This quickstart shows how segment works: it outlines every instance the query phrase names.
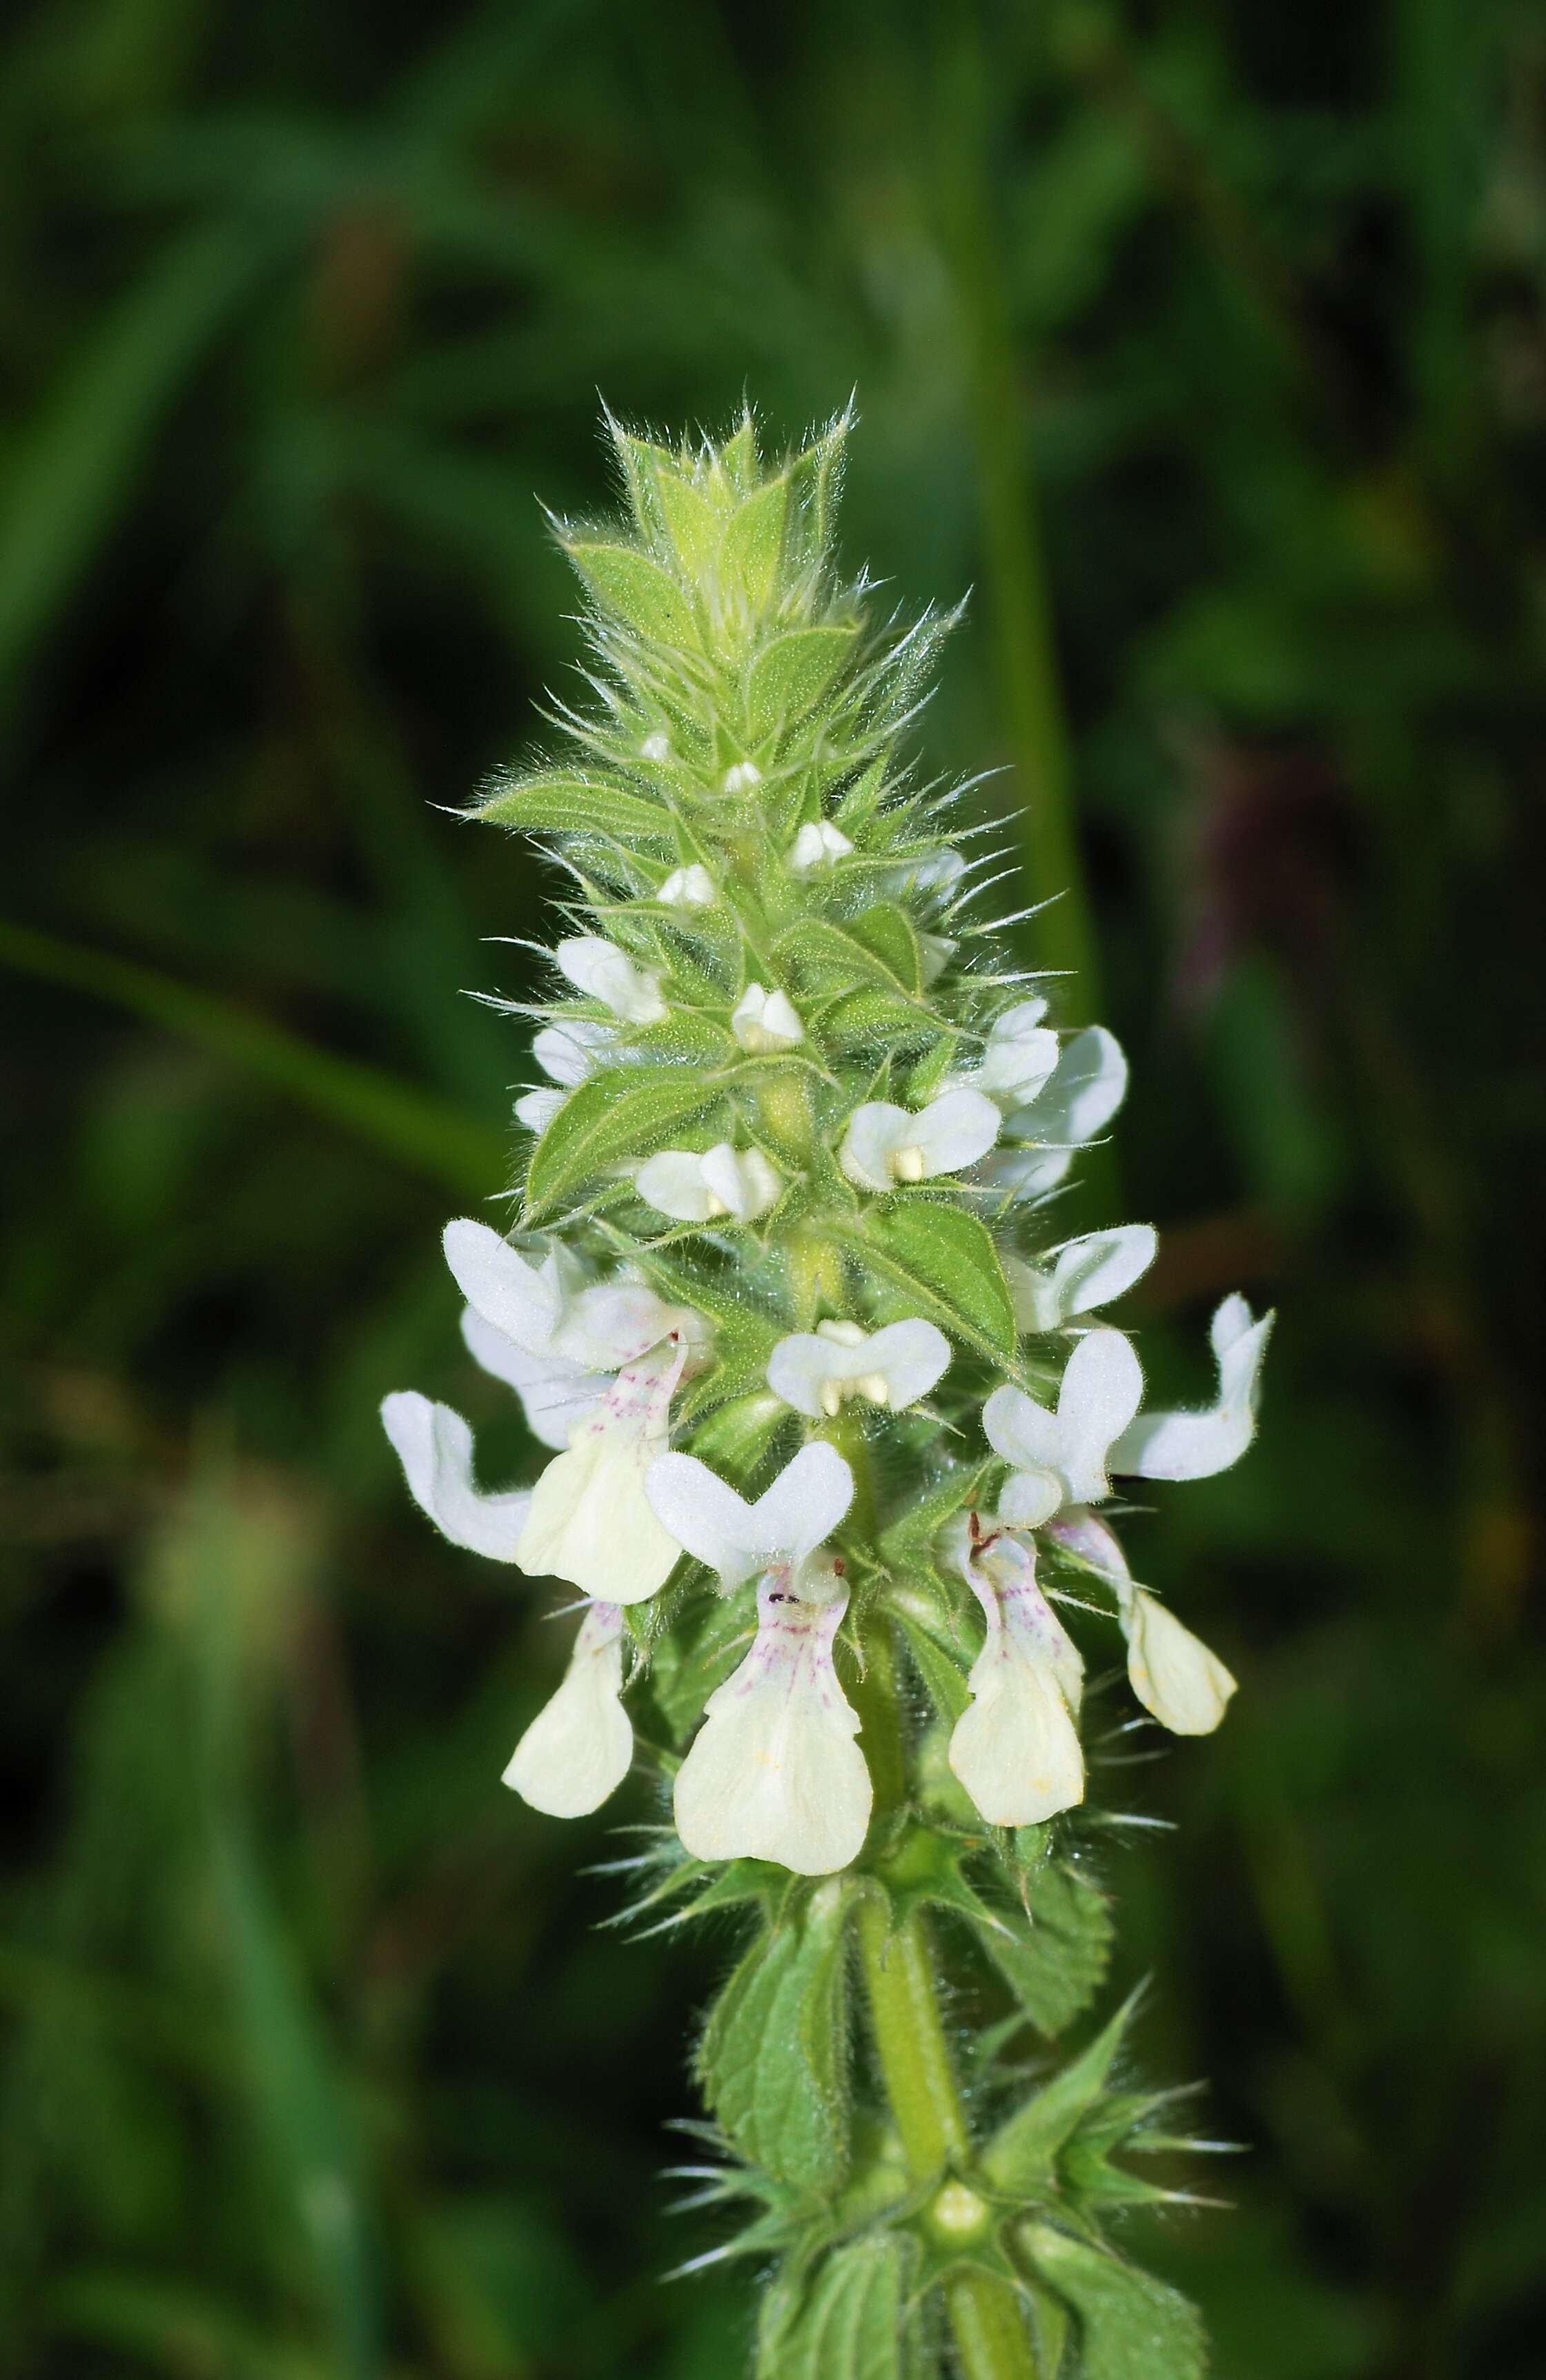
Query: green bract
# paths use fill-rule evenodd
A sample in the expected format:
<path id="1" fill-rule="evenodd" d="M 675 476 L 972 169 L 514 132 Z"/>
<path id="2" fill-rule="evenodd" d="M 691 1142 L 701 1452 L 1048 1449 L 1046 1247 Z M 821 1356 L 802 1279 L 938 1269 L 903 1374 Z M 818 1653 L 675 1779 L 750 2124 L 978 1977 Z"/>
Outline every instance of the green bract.
<path id="1" fill-rule="evenodd" d="M 1185 1479 L 1224 1468 L 1250 1441 L 1267 1324 L 1234 1297 L 1213 1318 L 1216 1401 L 1196 1413 L 1141 1414 L 1142 1375 L 1129 1340 L 1097 1318 L 1153 1258 L 1153 1232 L 1130 1224 L 1055 1245 L 1047 1199 L 1121 1102 L 1126 1062 L 1102 1028 L 1064 1035 L 970 908 L 974 869 L 949 838 L 953 802 L 913 785 L 900 747 L 946 621 L 897 622 L 834 571 L 830 530 L 847 419 L 775 468 L 761 460 L 749 419 L 725 443 L 669 448 L 613 430 L 630 507 L 627 525 L 557 529 L 587 592 L 597 706 L 563 716 L 564 756 L 491 787 L 478 817 L 542 839 L 566 876 L 564 925 L 539 1006 L 513 1237 L 460 1220 L 445 1235 L 471 1354 L 518 1390 L 552 1458 L 533 1490 L 480 1491 L 461 1418 L 407 1391 L 383 1408 L 414 1496 L 452 1540 L 581 1590 L 587 1607 L 565 1683 L 517 1747 L 505 1781 L 554 1815 L 597 1808 L 643 1752 L 675 1815 L 637 1862 L 634 1912 L 670 1925 L 726 1908 L 743 1912 L 746 1938 L 701 2034 L 695 2067 L 712 2122 L 702 2199 L 737 2214 L 717 2253 L 775 2263 L 758 2328 L 756 2380 L 926 2380 L 948 2351 L 970 2380 L 1190 2380 L 1202 2367 L 1197 2318 L 1106 2231 L 1112 2215 L 1177 2194 L 1142 2171 L 1145 2155 L 1175 2150 L 1159 2098 L 1118 2087 L 1131 2002 L 1060 2063 L 1053 2049 L 1104 1986 L 1112 1919 L 1088 1853 L 1080 1640 L 1121 1630 L 1137 1701 L 1177 1734 L 1216 1725 L 1235 1682 L 1132 1573 L 1101 1508 L 1117 1478 Z M 943 1962 L 986 2027 L 966 2055 L 947 2039 L 937 1992 Z"/>

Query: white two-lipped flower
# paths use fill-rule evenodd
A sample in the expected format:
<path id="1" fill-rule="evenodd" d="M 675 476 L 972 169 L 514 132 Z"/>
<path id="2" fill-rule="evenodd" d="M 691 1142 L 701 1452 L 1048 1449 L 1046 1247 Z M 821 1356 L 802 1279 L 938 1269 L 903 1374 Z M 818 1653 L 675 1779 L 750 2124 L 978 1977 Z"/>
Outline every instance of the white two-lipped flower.
<path id="1" fill-rule="evenodd" d="M 493 1228 L 471 1219 L 458 1219 L 446 1226 L 443 1242 L 447 1264 L 467 1303 L 496 1330 L 532 1355 L 566 1359 L 579 1371 L 612 1372 L 677 1330 L 692 1345 L 702 1336 L 702 1319 L 689 1309 L 666 1303 L 641 1282 L 622 1277 L 596 1282 L 562 1245 L 551 1245 L 541 1265 L 530 1264 Z"/>
<path id="2" fill-rule="evenodd" d="M 831 1320 L 821 1322 L 814 1332 L 787 1335 L 775 1345 L 766 1368 L 769 1386 L 782 1400 L 811 1417 L 833 1417 L 849 1398 L 857 1396 L 894 1411 L 902 1411 L 931 1392 L 950 1363 L 950 1343 L 942 1331 L 923 1318 L 907 1318 L 870 1333 L 855 1321 Z"/>
<path id="3" fill-rule="evenodd" d="M 610 1376 L 662 1346 L 697 1347 L 702 1335 L 701 1317 L 665 1303 L 641 1283 L 624 1280 L 593 1282 L 565 1251 L 552 1248 L 540 1266 L 530 1264 L 487 1225 L 464 1218 L 447 1226 L 444 1242 L 448 1265 L 468 1303 L 461 1324 L 467 1346 L 482 1367 L 517 1390 L 534 1435 L 550 1447 L 566 1449 L 578 1426 L 590 1424 L 615 1384 Z M 532 1490 L 482 1493 L 474 1483 L 472 1431 L 458 1414 L 411 1390 L 384 1399 L 381 1415 L 416 1502 L 451 1542 L 493 1559 L 514 1562 L 531 1511 Z"/>
<path id="4" fill-rule="evenodd" d="M 1248 1449 L 1255 1431 L 1261 1363 L 1273 1317 L 1254 1319 L 1244 1297 L 1233 1296 L 1220 1305 L 1210 1332 L 1219 1369 L 1219 1390 L 1214 1405 L 1200 1411 L 1163 1411 L 1139 1415 L 1143 1381 L 1137 1355 L 1123 1333 L 1102 1326 L 1081 1338 L 1068 1358 L 1053 1410 L 1010 1385 L 994 1391 L 983 1408 L 983 1425 L 991 1444 L 1014 1468 L 998 1509 L 1007 1525 L 1035 1527 L 1066 1505 L 1099 1502 L 1111 1493 L 1111 1475 L 1181 1480 L 1210 1476 L 1231 1466 Z"/>
<path id="5" fill-rule="evenodd" d="M 409 1390 L 386 1395 L 380 1408 L 383 1428 L 400 1462 L 410 1494 L 422 1512 L 453 1544 L 492 1559 L 511 1563 L 530 1512 L 530 1491 L 480 1492 L 473 1479 L 473 1433 L 465 1419 L 454 1410 Z"/>
<path id="6" fill-rule="evenodd" d="M 803 878 L 833 866 L 854 850 L 852 841 L 828 820 L 808 821 L 799 828 L 789 852 L 787 864 L 792 874 Z"/>
<path id="7" fill-rule="evenodd" d="M 987 1185 L 1016 1197 L 1040 1197 L 1065 1177 L 1077 1151 L 1102 1134 L 1125 1099 L 1129 1073 L 1122 1048 L 1106 1028 L 1097 1026 L 1081 1030 L 1058 1047 L 1054 1066 L 1035 1080 L 1046 1053 L 1042 1027 L 1025 1014 L 1041 1003 L 1019 1003 L 995 1025 L 983 1056 L 982 1068 L 1002 1071 L 1006 1138 L 1032 1143 L 1028 1148 L 998 1149 L 984 1171 Z M 1024 1068 L 1024 1087 L 1017 1087 L 1013 1077 Z"/>
<path id="8" fill-rule="evenodd" d="M 1090 1330 L 1073 1349 L 1064 1372 L 1055 1408 L 1048 1408 L 1017 1388 L 1006 1385 L 992 1392 L 983 1407 L 983 1427 L 992 1449 L 1014 1467 L 1000 1500 L 999 1517 L 1007 1526 L 1036 1527 L 1066 1504 L 1101 1501 L 1111 1493 L 1107 1461 L 1114 1442 L 1139 1408 L 1143 1383 L 1138 1358 L 1125 1334 L 1106 1327 Z"/>
<path id="9" fill-rule="evenodd" d="M 600 1002 L 623 1022 L 643 1026 L 662 1021 L 669 1012 L 660 991 L 660 978 L 654 970 L 642 968 L 604 937 L 584 936 L 564 940 L 553 952 L 556 965 L 577 990 Z"/>
<path id="10" fill-rule="evenodd" d="M 876 1192 L 960 1171 L 983 1157 L 997 1139 L 1001 1120 L 997 1107 L 980 1092 L 964 1087 L 946 1092 L 916 1113 L 886 1101 L 865 1102 L 853 1110 L 840 1153 L 842 1171 L 857 1186 Z"/>
<path id="11" fill-rule="evenodd" d="M 802 1023 L 787 995 L 780 990 L 770 990 L 755 980 L 748 985 L 729 1020 L 736 1038 L 742 1050 L 751 1055 L 774 1055 L 797 1046 L 805 1038 Z"/>
<path id="12" fill-rule="evenodd" d="M 702 1154 L 674 1150 L 661 1151 L 645 1162 L 634 1177 L 639 1195 L 660 1212 L 677 1220 L 698 1223 L 726 1217 L 742 1223 L 756 1220 L 774 1205 L 783 1187 L 782 1176 L 760 1149 L 738 1150 L 723 1141 Z"/>
<path id="13" fill-rule="evenodd" d="M 1037 1585 L 1034 1550 L 1007 1535 L 984 1533 L 975 1513 L 953 1525 L 948 1550 L 980 1604 L 988 1633 L 968 1680 L 972 1700 L 954 1728 L 949 1745 L 949 1764 L 983 1817 L 993 1826 L 1039 1824 L 1084 1799 L 1084 1766 L 1076 1720 L 1082 1690 L 1081 1658 Z"/>
<path id="14" fill-rule="evenodd" d="M 540 1087 L 525 1093 L 516 1103 L 515 1111 L 520 1122 L 535 1133 L 544 1131 L 564 1102 L 568 1091 L 583 1081 L 615 1049 L 615 1038 L 612 1028 L 597 1020 L 570 1015 L 561 1024 L 555 1023 L 540 1029 L 533 1038 L 531 1054 L 554 1087 Z"/>
<path id="15" fill-rule="evenodd" d="M 708 1698 L 704 1719 L 676 1778 L 674 1810 L 678 1832 L 688 1853 L 706 1861 L 755 1856 L 810 1876 L 846 1867 L 863 1845 L 871 1803 L 871 1779 L 856 1742 L 859 1721 L 842 1693 L 832 1648 L 848 1597 L 837 1565 L 820 1549 L 846 1514 L 854 1491 L 850 1468 L 831 1446 L 819 1442 L 803 1447 L 759 1500 L 749 1505 L 696 1457 L 667 1452 L 650 1467 L 645 1489 L 663 1526 L 729 1588 L 760 1572 L 756 1642 L 741 1666 Z"/>
<path id="16" fill-rule="evenodd" d="M 559 1817 L 576 1817 L 598 1809 L 626 1776 L 632 1762 L 633 1732 L 621 1701 L 623 1611 L 618 1604 L 593 1600 L 588 1603 L 563 1682 L 521 1736 L 502 1779 L 540 1813 Z"/>
<path id="17" fill-rule="evenodd" d="M 645 1474 L 668 1445 L 669 1405 L 688 1355 L 686 1342 L 675 1334 L 625 1366 L 572 1433 L 566 1449 L 549 1463 L 536 1484 L 514 1559 L 528 1574 L 559 1576 L 595 1598 L 621 1605 L 646 1600 L 664 1584 L 681 1551 L 681 1543 L 663 1525 L 644 1491 Z"/>
<path id="18" fill-rule="evenodd" d="M 1256 1429 L 1261 1366 L 1274 1318 L 1271 1312 L 1257 1319 L 1246 1299 L 1237 1293 L 1223 1300 L 1214 1313 L 1209 1335 L 1218 1369 L 1218 1390 L 1213 1405 L 1199 1411 L 1163 1411 L 1140 1415 L 1126 1428 L 1112 1451 L 1112 1468 L 1118 1474 L 1175 1482 L 1211 1476 L 1232 1466 L 1248 1450 Z"/>
<path id="19" fill-rule="evenodd" d="M 1017 1326 L 1023 1331 L 1041 1333 L 1055 1331 L 1076 1316 L 1097 1309 L 1123 1294 L 1148 1270 L 1157 1254 L 1158 1237 L 1152 1225 L 1137 1224 L 1114 1227 L 1072 1239 L 1051 1252 L 1049 1260 L 1036 1266 L 1009 1255 L 1004 1260 Z"/>
<path id="20" fill-rule="evenodd" d="M 1237 1683 L 1223 1663 L 1152 1594 L 1134 1583 L 1120 1542 L 1102 1518 L 1077 1506 L 1053 1522 L 1048 1534 L 1105 1580 L 1115 1595 L 1118 1619 L 1128 1645 L 1128 1675 L 1137 1698 L 1167 1730 L 1187 1735 L 1209 1733 L 1219 1725 Z"/>
<path id="21" fill-rule="evenodd" d="M 1039 997 L 1017 1002 L 995 1020 L 977 1067 L 960 1079 L 992 1099 L 1005 1113 L 1022 1108 L 1041 1092 L 1058 1065 L 1060 1043 L 1057 1032 L 1042 1024 L 1048 1007 L 1045 999 Z"/>

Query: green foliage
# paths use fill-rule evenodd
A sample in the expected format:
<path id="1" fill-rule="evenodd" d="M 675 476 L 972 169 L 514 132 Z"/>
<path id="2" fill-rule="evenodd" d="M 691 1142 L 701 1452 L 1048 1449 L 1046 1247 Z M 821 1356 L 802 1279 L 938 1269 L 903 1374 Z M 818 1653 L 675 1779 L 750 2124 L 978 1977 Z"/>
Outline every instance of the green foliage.
<path id="1" fill-rule="evenodd" d="M 1048 2186 L 1062 2151 L 1100 2100 L 1133 2015 L 1134 2000 L 1129 1999 L 1084 2049 L 1001 2125 L 984 2152 L 983 2168 L 992 2180 L 1004 2190 L 1029 2195 Z"/>
<path id="2" fill-rule="evenodd" d="M 834 1879 L 779 1913 L 767 1934 L 752 1942 L 714 2004 L 699 2049 L 696 2067 L 706 2101 L 736 2150 L 775 2180 L 829 2196 L 846 2178 L 849 2158 L 846 1933 L 850 1905 L 842 1883 Z"/>
<path id="3" fill-rule="evenodd" d="M 678 1126 L 700 1115 L 719 1095 L 719 1086 L 696 1072 L 641 1068 L 598 1074 L 573 1090 L 532 1152 L 526 1179 L 523 1218 L 528 1223 L 543 1220 L 584 1184 L 621 1160 L 650 1152 Z"/>
<path id="4" fill-rule="evenodd" d="M 590 781 L 579 775 L 554 771 L 499 786 L 480 804 L 476 816 L 516 831 L 602 835 L 637 840 L 666 840 L 669 826 L 658 805 L 613 783 Z"/>
<path id="5" fill-rule="evenodd" d="M 1109 1961 L 1114 1927 L 1107 1899 L 1095 1886 L 1053 1858 L 1043 1860 L 1027 1880 L 1025 1917 L 1008 1932 L 980 1925 L 976 1930 L 983 1950 L 1008 1985 L 1032 2024 L 1049 2037 L 1062 2034 L 1088 2007 L 1103 1983 Z"/>
<path id="6" fill-rule="evenodd" d="M 1011 1296 L 992 1236 L 978 1217 L 923 1196 L 877 1205 L 870 1210 L 862 1232 L 852 1234 L 852 1243 L 884 1282 L 904 1292 L 909 1311 L 920 1312 L 983 1353 L 1014 1360 L 1018 1345 Z"/>
<path id="7" fill-rule="evenodd" d="M 1208 2363 L 1197 2311 L 1176 2292 L 1107 2251 L 1045 2223 L 1026 2226 L 1024 2246 L 1037 2271 L 1076 2310 L 1079 2380 L 1149 2380 L 1162 2373 L 1177 2380 L 1200 2380 Z"/>
<path id="8" fill-rule="evenodd" d="M 756 2380 L 917 2380 L 925 2367 L 918 2361 L 916 2329 L 907 2303 L 909 2268 L 917 2254 L 905 2236 L 877 2231 L 830 2251 L 788 2308 L 781 2292 L 773 2296 L 759 2343 Z"/>

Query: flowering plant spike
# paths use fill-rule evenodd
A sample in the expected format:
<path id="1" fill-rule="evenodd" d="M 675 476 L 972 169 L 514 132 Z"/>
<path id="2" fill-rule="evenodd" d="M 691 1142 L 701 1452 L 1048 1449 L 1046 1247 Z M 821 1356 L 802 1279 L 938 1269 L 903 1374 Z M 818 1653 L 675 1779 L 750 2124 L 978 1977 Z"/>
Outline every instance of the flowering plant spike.
<path id="1" fill-rule="evenodd" d="M 1165 2095 L 1114 2084 L 1130 2005 L 1069 2056 L 1063 2046 L 1102 1993 L 1112 1923 L 1091 1851 L 1110 1823 L 1090 1799 L 1089 1705 L 1110 1693 L 1097 1725 L 1211 1730 L 1235 1689 L 1226 1668 L 1134 1574 L 1110 1520 L 1128 1479 L 1185 1481 L 1232 1464 L 1250 1443 L 1269 1322 L 1231 1296 L 1212 1320 L 1217 1397 L 1198 1412 L 1149 1412 L 1134 1342 L 1101 1317 L 1154 1258 L 1149 1225 L 1060 1235 L 1056 1189 L 1123 1099 L 1126 1062 L 1101 1026 L 1067 1034 L 975 911 L 974 827 L 952 839 L 960 797 L 915 783 L 902 747 L 947 619 L 901 622 L 834 569 L 832 521 L 848 419 L 773 466 L 746 419 L 725 443 L 663 446 L 611 427 L 629 505 L 627 524 L 557 528 L 587 594 L 594 704 L 555 714 L 563 757 L 497 783 L 475 815 L 538 838 L 562 875 L 559 932 L 530 1016 L 535 1080 L 517 1109 L 527 1136 L 508 1232 L 457 1220 L 444 1240 L 470 1356 L 516 1389 L 547 1459 L 532 1481 L 492 1492 L 477 1485 L 467 1424 L 410 1391 L 387 1398 L 383 1417 L 416 1501 L 453 1542 L 549 1583 L 580 1617 L 564 1682 L 514 1749 L 505 1782 L 554 1817 L 593 1811 L 640 1768 L 653 1778 L 657 1820 L 624 1869 L 652 1924 L 736 1909 L 747 1938 L 703 2029 L 696 2067 L 709 2115 L 694 2203 L 719 2211 L 720 2244 L 768 2274 L 753 2351 L 756 2380 L 1193 2380 L 1206 2358 L 1194 2310 L 1132 2260 L 1121 2218 L 1176 2197 Z M 1086 1684 L 1125 1644 L 1128 1683 Z M 981 2038 L 952 2042 L 941 1991 Z"/>

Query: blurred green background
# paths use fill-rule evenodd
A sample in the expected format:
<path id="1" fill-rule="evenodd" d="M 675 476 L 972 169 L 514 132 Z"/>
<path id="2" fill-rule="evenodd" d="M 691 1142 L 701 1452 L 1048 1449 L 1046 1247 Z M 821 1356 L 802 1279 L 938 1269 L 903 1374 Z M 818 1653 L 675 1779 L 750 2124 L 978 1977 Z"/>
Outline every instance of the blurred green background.
<path id="1" fill-rule="evenodd" d="M 623 1943 L 603 1861 L 649 1795 L 574 1828 L 532 1816 L 496 1780 L 560 1654 L 523 1583 L 438 1543 L 408 1505 L 373 1416 L 382 1391 L 412 1383 L 475 1414 L 511 1475 L 530 1450 L 460 1354 L 438 1226 L 501 1186 L 521 1031 L 464 993 L 524 990 L 545 864 L 449 816 L 495 761 L 534 747 L 542 689 L 574 687 L 576 593 L 539 515 L 609 500 L 596 394 L 635 421 L 724 425 L 747 391 L 779 443 L 859 393 L 844 545 L 905 604 L 976 590 L 922 737 L 932 767 L 992 771 L 984 811 L 1036 795 L 1054 839 L 1069 783 L 1083 888 L 1025 952 L 1065 954 L 1088 901 L 1101 966 L 1064 1004 L 1117 1028 L 1136 1070 L 1117 1152 L 1122 1211 L 1165 1226 L 1167 1253 L 1136 1318 L 1161 1385 L 1200 1391 L 1209 1305 L 1233 1286 L 1281 1306 L 1260 1445 L 1246 1465 L 1134 1524 L 1133 1553 L 1242 1677 L 1222 1734 L 1098 1782 L 1104 1798 L 1178 1826 L 1106 1853 L 1126 1977 L 1156 1977 L 1138 2046 L 1150 2074 L 1212 2078 L 1203 2125 L 1249 2150 L 1199 2177 L 1236 2204 L 1153 2223 L 1134 2245 L 1205 2303 L 1223 2380 L 1522 2380 L 1545 2369 L 1545 1692 L 1527 1474 L 1540 1431 L 1540 770 L 1546 719 L 1546 18 L 1526 0 L 1148 0 L 1126 7 L 501 2 L 46 0 L 11 12 L 4 37 L 0 360 L 7 388 L 0 598 L 6 820 L 1 1485 L 6 1880 L 0 1909 L 0 2368 L 18 2380 L 728 2379 L 746 2337 L 739 2283 L 653 2277 L 713 2236 L 667 2215 L 668 2118 L 692 2111 L 683 2048 L 733 1937 Z"/>

